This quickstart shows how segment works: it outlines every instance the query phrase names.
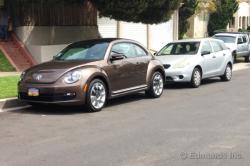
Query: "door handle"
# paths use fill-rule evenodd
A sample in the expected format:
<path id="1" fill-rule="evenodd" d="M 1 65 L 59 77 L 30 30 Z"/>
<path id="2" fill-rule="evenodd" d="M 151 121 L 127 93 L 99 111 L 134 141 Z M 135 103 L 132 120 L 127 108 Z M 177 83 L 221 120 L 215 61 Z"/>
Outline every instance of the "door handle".
<path id="1" fill-rule="evenodd" d="M 216 56 L 213 56 L 213 58 L 216 58 Z"/>
<path id="2" fill-rule="evenodd" d="M 225 52 L 223 55 L 224 56 L 226 56 Z"/>

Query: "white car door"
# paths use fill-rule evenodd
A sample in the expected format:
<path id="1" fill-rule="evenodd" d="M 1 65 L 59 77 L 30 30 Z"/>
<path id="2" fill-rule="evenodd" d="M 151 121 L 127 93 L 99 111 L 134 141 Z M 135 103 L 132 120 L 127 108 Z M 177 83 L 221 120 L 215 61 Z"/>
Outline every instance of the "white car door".
<path id="1" fill-rule="evenodd" d="M 244 51 L 245 53 L 244 49 L 245 51 L 245 44 L 244 44 L 242 36 L 239 36 L 237 40 L 237 55 L 240 56 L 244 56 Z"/>
<path id="2" fill-rule="evenodd" d="M 214 52 L 211 45 L 209 41 L 204 41 L 202 45 L 201 52 L 202 57 L 203 55 L 203 78 L 207 78 L 212 76 L 215 72 L 215 64 L 216 64 L 214 56 L 215 57 L 216 57 L 216 53 L 214 53 Z"/>
<path id="3" fill-rule="evenodd" d="M 211 40 L 211 44 L 215 52 L 215 58 L 214 56 L 215 64 L 214 68 L 215 68 L 213 75 L 217 75 L 221 73 L 221 71 L 224 67 L 225 66 L 224 62 L 225 64 L 225 58 L 226 54 L 223 47 L 220 42 L 215 40 Z"/>

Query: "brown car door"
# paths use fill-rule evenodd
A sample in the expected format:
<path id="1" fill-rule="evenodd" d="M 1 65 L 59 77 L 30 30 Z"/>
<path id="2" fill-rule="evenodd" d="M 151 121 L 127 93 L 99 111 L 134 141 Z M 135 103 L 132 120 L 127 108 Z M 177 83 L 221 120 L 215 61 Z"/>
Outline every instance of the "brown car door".
<path id="1" fill-rule="evenodd" d="M 146 56 L 142 56 L 138 57 L 137 51 L 134 46 L 139 47 L 139 46 L 129 43 L 124 42 L 122 43 L 118 43 L 114 45 L 111 49 L 110 57 L 114 54 L 120 54 L 124 56 L 124 59 L 112 61 L 111 60 L 109 61 L 110 65 L 107 67 L 105 69 L 109 77 L 112 89 L 111 89 L 114 94 L 119 93 L 121 93 L 130 90 L 146 83 L 146 79 L 147 69 L 150 58 Z M 138 48 L 138 50 L 141 49 L 145 52 L 142 48 Z"/>

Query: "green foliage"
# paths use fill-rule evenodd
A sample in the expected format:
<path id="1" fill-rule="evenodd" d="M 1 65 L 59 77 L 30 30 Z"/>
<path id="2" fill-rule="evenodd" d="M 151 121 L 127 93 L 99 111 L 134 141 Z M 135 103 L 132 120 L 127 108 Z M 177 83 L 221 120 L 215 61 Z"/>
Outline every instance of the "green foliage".
<path id="1" fill-rule="evenodd" d="M 197 0 L 183 0 L 183 4 L 184 3 L 179 10 L 179 38 L 182 39 L 183 39 L 185 34 L 188 30 L 190 27 L 190 22 L 189 24 L 188 20 L 191 16 L 195 14 L 196 9 L 198 5 L 198 4 Z"/>
<path id="2" fill-rule="evenodd" d="M 0 99 L 14 97 L 18 96 L 17 95 L 17 85 L 19 78 L 19 76 L 9 76 L 5 77 L 0 77 L 0 91 L 1 91 L 0 95 Z"/>
<path id="3" fill-rule="evenodd" d="M 211 14 L 208 26 L 208 30 L 209 36 L 210 36 L 214 35 L 214 31 L 220 29 L 226 29 L 226 28 L 230 21 L 233 17 L 234 13 L 238 10 L 239 4 L 237 0 L 218 0 L 217 3 L 217 11 Z"/>
<path id="4" fill-rule="evenodd" d="M 14 67 L 12 66 L 4 55 L 1 51 L 0 49 L 0 72 L 6 72 L 15 71 Z"/>
<path id="5" fill-rule="evenodd" d="M 140 22 L 150 24 L 159 23 L 164 22 L 169 20 L 174 11 L 175 10 L 179 7 L 181 0 L 132 0 L 134 1 L 128 0 L 91 0 L 91 1 L 98 10 L 99 11 L 101 16 L 109 17 L 118 20 L 126 21 L 131 22 Z"/>

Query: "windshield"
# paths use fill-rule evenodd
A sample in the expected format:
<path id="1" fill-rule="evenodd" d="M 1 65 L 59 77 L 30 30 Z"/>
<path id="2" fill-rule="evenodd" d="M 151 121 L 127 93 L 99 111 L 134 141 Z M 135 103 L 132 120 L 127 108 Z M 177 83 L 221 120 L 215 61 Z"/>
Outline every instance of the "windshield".
<path id="1" fill-rule="evenodd" d="M 192 55 L 197 54 L 198 50 L 199 50 L 200 42 L 179 42 L 177 43 L 171 43 L 165 46 L 157 55 L 157 56 L 170 55 Z"/>
<path id="2" fill-rule="evenodd" d="M 224 41 L 224 43 L 235 43 L 236 39 L 236 37 L 230 36 L 214 36 L 215 39 L 218 39 Z"/>
<path id="3" fill-rule="evenodd" d="M 72 60 L 103 60 L 107 49 L 109 45 L 109 43 L 107 42 L 100 42 L 94 41 L 96 42 L 81 42 L 73 44 L 69 46 L 62 51 L 56 56 L 55 60 L 71 61 Z"/>

